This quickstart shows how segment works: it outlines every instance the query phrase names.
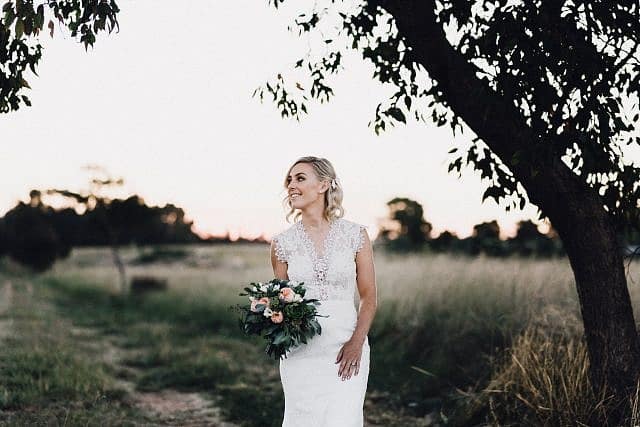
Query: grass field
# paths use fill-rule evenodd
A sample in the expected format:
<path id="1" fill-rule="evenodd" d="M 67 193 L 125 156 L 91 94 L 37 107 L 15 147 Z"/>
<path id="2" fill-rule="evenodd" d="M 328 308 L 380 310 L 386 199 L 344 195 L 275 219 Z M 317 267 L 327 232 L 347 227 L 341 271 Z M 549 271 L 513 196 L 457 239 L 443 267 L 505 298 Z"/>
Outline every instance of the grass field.
<path id="1" fill-rule="evenodd" d="M 241 336 L 231 305 L 246 302 L 238 295 L 249 282 L 272 278 L 268 245 L 174 247 L 167 257 L 126 247 L 123 251 L 129 277 L 143 275 L 167 279 L 168 290 L 138 298 L 119 298 L 118 276 L 107 249 L 81 248 L 44 275 L 32 275 L 4 259 L 0 265 L 0 371 L 0 423 L 18 425 L 44 423 L 65 425 L 108 424 L 128 425 L 149 424 L 280 426 L 284 405 L 277 364 L 263 356 L 261 339 Z M 473 258 L 428 254 L 401 256 L 375 252 L 379 306 L 369 337 L 371 348 L 371 369 L 365 407 L 367 425 L 404 426 L 497 424 L 501 425 L 575 425 L 577 421 L 588 424 L 598 398 L 590 395 L 579 308 L 572 274 L 566 259 L 549 260 Z M 635 308 L 639 306 L 640 262 L 630 265 L 628 280 Z"/>

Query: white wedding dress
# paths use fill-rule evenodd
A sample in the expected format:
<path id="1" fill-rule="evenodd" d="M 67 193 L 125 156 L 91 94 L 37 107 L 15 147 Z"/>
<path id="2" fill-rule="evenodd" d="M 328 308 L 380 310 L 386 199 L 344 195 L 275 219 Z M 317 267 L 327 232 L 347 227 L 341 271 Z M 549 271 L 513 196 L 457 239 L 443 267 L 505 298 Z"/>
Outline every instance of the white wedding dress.
<path id="1" fill-rule="evenodd" d="M 285 399 L 285 406 L 282 427 L 363 427 L 363 408 L 369 373 L 370 349 L 367 336 L 363 346 L 359 372 L 344 381 L 338 375 L 340 364 L 335 362 L 340 348 L 351 337 L 356 325 L 357 311 L 355 304 L 356 280 L 355 255 L 363 246 L 365 226 L 340 218 L 331 222 L 329 230 L 323 243 L 323 254 L 318 254 L 316 248 L 301 222 L 296 222 L 287 229 L 273 237 L 276 254 L 279 260 L 287 263 L 289 280 L 304 282 L 306 290 L 305 298 L 319 298 L 318 313 L 330 317 L 316 317 L 322 328 L 322 333 L 311 338 L 308 342 L 290 350 L 286 358 L 280 360 L 279 370 Z"/>

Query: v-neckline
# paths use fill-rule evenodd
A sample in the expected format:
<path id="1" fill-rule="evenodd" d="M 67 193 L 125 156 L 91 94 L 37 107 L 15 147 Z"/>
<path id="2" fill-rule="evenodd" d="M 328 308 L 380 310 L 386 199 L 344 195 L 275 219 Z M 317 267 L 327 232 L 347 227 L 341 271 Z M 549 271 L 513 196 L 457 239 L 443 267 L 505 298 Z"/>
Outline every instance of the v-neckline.
<path id="1" fill-rule="evenodd" d="M 330 221 L 328 230 L 326 234 L 321 243 L 321 247 L 323 251 L 322 255 L 319 255 L 317 248 L 313 240 L 306 230 L 301 219 L 299 222 L 301 232 L 303 236 L 308 242 L 312 252 L 312 255 L 317 259 L 325 259 L 328 249 L 328 245 L 329 239 L 332 233 L 335 226 L 336 220 Z"/>

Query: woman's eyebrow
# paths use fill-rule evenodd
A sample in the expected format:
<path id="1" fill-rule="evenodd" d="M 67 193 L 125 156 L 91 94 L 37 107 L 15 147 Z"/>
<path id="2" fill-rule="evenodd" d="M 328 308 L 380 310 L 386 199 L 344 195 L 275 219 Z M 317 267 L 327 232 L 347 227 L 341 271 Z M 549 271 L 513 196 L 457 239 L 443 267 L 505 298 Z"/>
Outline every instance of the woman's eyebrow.
<path id="1" fill-rule="evenodd" d="M 296 176 L 299 175 L 305 175 L 305 173 L 304 172 L 300 172 L 295 174 Z M 289 177 L 291 176 L 290 174 Z"/>

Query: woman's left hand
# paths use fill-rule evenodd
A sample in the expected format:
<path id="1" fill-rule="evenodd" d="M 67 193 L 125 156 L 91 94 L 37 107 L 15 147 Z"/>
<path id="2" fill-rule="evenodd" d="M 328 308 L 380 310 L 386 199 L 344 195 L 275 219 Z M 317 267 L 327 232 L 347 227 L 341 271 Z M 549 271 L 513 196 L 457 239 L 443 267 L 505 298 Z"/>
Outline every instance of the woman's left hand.
<path id="1" fill-rule="evenodd" d="M 342 380 L 350 379 L 352 375 L 357 375 L 359 371 L 362 352 L 364 342 L 352 338 L 344 344 L 337 355 L 336 363 L 341 363 L 338 372 L 338 376 L 342 377 Z"/>

